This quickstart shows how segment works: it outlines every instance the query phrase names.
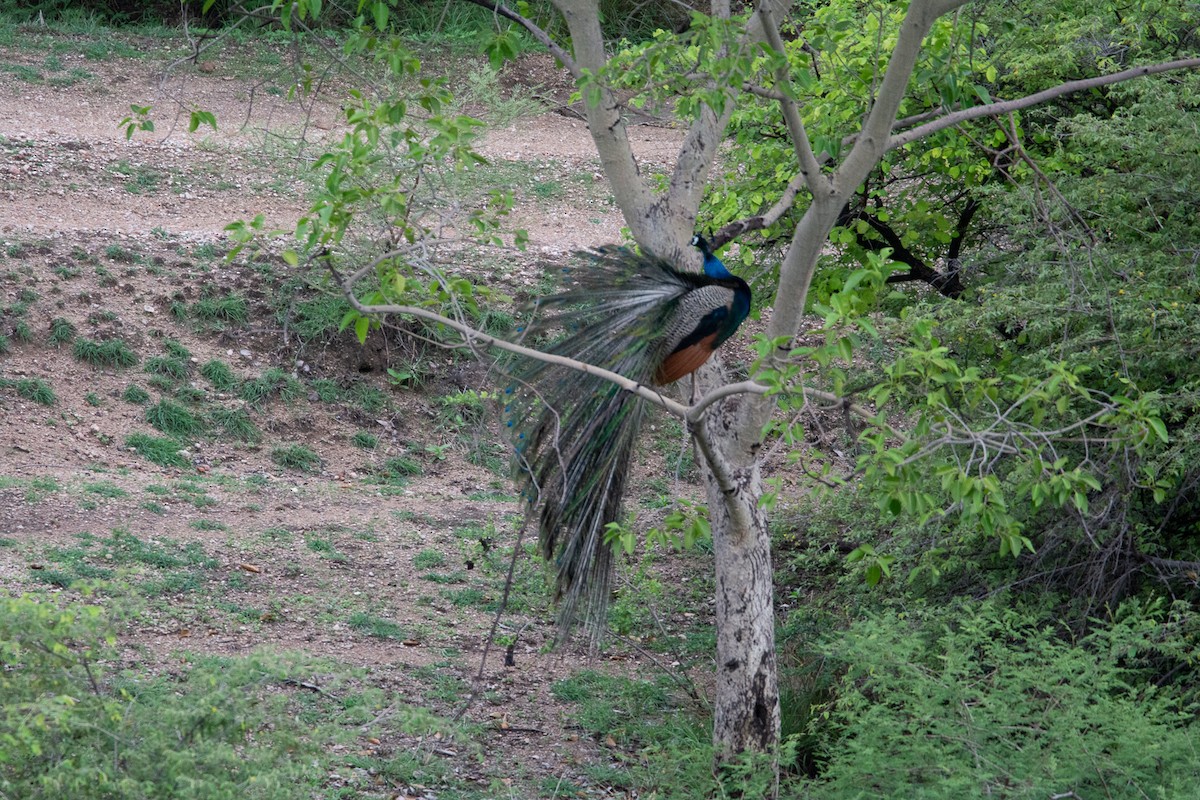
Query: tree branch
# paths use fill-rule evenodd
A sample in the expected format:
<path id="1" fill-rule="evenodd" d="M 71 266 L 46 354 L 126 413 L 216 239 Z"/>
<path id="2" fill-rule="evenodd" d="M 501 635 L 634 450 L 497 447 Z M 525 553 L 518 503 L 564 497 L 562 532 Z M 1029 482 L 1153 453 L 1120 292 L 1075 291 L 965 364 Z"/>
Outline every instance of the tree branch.
<path id="1" fill-rule="evenodd" d="M 819 164 L 814 154 L 796 102 L 783 90 L 779 102 L 800 166 L 800 172 L 811 191 L 816 193 L 821 186 L 821 182 L 826 182 L 821 173 Z M 786 65 L 785 47 L 770 8 L 770 3 L 766 0 L 759 3 L 758 12 L 763 21 L 763 29 L 768 44 L 785 61 L 776 71 L 776 83 L 781 87 L 788 87 L 790 83 Z"/>
<path id="2" fill-rule="evenodd" d="M 787 185 L 776 202 L 763 214 L 728 223 L 713 233 L 710 239 L 711 246 L 715 250 L 749 232 L 767 228 L 774 224 L 791 209 L 801 189 L 807 188 L 807 184 L 803 174 L 797 174 Z"/>
<path id="3" fill-rule="evenodd" d="M 482 7 L 521 26 L 541 44 L 546 47 L 555 58 L 562 63 L 577 81 L 582 75 L 582 71 L 576 61 L 542 29 L 533 22 L 499 2 L 492 2 L 488 0 L 461 0 L 461 1 Z"/>
<path id="4" fill-rule="evenodd" d="M 347 302 L 359 313 L 373 315 L 404 314 L 448 327 L 464 337 L 460 345 L 473 349 L 477 346 L 491 347 L 525 357 L 560 366 L 602 378 L 648 401 L 673 415 L 690 423 L 699 422 L 707 409 L 719 400 L 740 393 L 763 394 L 769 391 L 769 387 L 750 381 L 723 385 L 711 391 L 690 407 L 663 395 L 660 390 L 635 381 L 617 373 L 577 360 L 540 351 L 480 331 L 460 321 L 422 308 L 402 305 L 367 305 L 360 302 L 353 291 L 353 285 L 388 259 L 401 255 L 403 251 L 391 251 L 380 256 L 367 265 L 348 275 L 343 275 L 331 264 L 326 265 L 338 283 Z"/>
<path id="5" fill-rule="evenodd" d="M 936 120 L 891 136 L 887 143 L 887 150 L 895 149 L 934 133 L 970 120 L 996 116 L 1031 107 L 1069 94 L 1170 71 L 1200 68 L 1200 58 L 1189 58 L 1149 65 L 1145 65 L 1109 74 L 1064 83 L 1046 90 L 1017 99 L 978 106 L 950 113 Z"/>

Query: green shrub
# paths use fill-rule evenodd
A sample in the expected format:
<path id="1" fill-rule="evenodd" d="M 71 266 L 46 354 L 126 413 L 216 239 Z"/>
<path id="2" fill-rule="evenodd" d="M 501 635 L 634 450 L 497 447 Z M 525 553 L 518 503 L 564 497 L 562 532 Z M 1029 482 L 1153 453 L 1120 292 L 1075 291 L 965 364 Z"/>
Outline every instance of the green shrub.
<path id="1" fill-rule="evenodd" d="M 25 596 L 0 600 L 0 696 L 5 697 L 0 713 L 0 793 L 9 798 L 93 800 L 132 797 L 160 800 L 171 798 L 245 798 L 281 800 L 318 794 L 330 768 L 328 744 L 344 738 L 330 721 L 345 713 L 336 704 L 283 690 L 289 680 L 303 678 L 315 665 L 261 656 L 242 658 L 192 657 L 173 670 L 157 673 L 120 674 L 109 667 L 122 661 L 115 645 L 113 610 L 93 605 L 59 603 Z"/>
<path id="2" fill-rule="evenodd" d="M 1196 687 L 1176 672 L 1196 656 L 1200 620 L 1187 603 L 1142 607 L 1132 601 L 1116 611 L 1117 622 L 1102 624 L 1076 642 L 1064 638 L 1061 628 L 995 602 L 964 602 L 949 609 L 877 613 L 828 638 L 822 654 L 842 666 L 844 674 L 817 724 L 824 743 L 819 796 L 831 800 L 862 797 L 866 779 L 874 797 L 962 798 L 967 797 L 1047 798 L 1069 790 L 1080 797 L 1185 797 L 1194 791 L 1200 731 L 1193 720 Z"/>

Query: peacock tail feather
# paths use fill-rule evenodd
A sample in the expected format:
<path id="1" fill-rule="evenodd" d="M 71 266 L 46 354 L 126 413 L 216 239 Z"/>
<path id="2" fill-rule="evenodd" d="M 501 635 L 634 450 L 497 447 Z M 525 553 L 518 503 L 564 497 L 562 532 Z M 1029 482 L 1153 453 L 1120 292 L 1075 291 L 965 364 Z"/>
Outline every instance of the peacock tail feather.
<path id="1" fill-rule="evenodd" d="M 519 359 L 511 365 L 505 396 L 505 416 L 515 444 L 514 474 L 531 515 L 539 509 L 539 544 L 544 558 L 557 560 L 557 596 L 562 634 L 582 622 L 596 639 L 604 630 L 610 593 L 614 551 L 604 541 L 607 525 L 620 519 L 621 501 L 645 411 L 645 400 L 598 376 L 533 359 Z M 663 377 L 659 370 L 680 347 L 708 346 L 707 354 L 733 331 L 722 311 L 735 308 L 738 278 L 722 279 L 677 271 L 665 261 L 621 247 L 607 246 L 578 254 L 586 266 L 566 272 L 574 284 L 561 293 L 532 302 L 533 321 L 521 332 L 525 342 L 543 351 L 607 369 L 644 385 L 653 385 Z"/>

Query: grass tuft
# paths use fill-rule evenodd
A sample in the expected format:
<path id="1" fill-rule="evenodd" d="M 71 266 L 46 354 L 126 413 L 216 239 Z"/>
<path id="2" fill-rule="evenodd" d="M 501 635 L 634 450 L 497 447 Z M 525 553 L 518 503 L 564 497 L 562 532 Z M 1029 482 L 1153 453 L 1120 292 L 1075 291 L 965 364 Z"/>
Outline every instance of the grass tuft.
<path id="1" fill-rule="evenodd" d="M 146 416 L 147 422 L 162 432 L 172 436 L 181 437 L 189 437 L 202 433 L 204 429 L 204 423 L 183 406 L 169 399 L 164 398 L 154 405 L 147 409 Z"/>
<path id="2" fill-rule="evenodd" d="M 188 363 L 182 359 L 170 356 L 156 356 L 145 359 L 144 369 L 147 373 L 161 375 L 177 380 L 186 379 L 189 369 Z"/>
<path id="3" fill-rule="evenodd" d="M 242 399 L 253 405 L 257 405 L 273 396 L 277 396 L 286 402 L 290 402 L 299 396 L 302 390 L 302 385 L 297 380 L 280 368 L 272 368 L 265 371 L 259 378 L 248 380 L 242 383 L 239 392 Z"/>
<path id="4" fill-rule="evenodd" d="M 76 339 L 77 331 L 76 326 L 68 320 L 62 317 L 56 317 L 51 322 L 50 328 L 51 332 L 49 340 L 50 344 L 55 345 L 72 343 Z"/>
<path id="5" fill-rule="evenodd" d="M 221 435 L 233 439 L 247 443 L 254 443 L 260 441 L 261 435 L 246 411 L 239 409 L 215 409 L 210 416 L 213 423 L 221 429 Z"/>
<path id="6" fill-rule="evenodd" d="M 189 461 L 179 453 L 180 443 L 173 439 L 157 437 L 142 433 L 133 433 L 126 438 L 125 445 L 153 463 L 165 467 L 189 467 Z"/>
<path id="7" fill-rule="evenodd" d="M 403 640 L 408 638 L 402 628 L 395 622 L 362 612 L 356 612 L 349 617 L 348 623 L 351 628 L 373 637 L 384 639 Z"/>
<path id="8" fill-rule="evenodd" d="M 245 324 L 248 320 L 248 307 L 245 299 L 237 295 L 227 295 L 222 297 L 215 297 L 203 298 L 193 303 L 190 308 L 191 313 L 195 318 L 207 322 L 226 322 L 238 324 Z"/>
<path id="9" fill-rule="evenodd" d="M 139 405 L 145 405 L 151 398 L 148 392 L 136 384 L 129 384 L 122 394 L 122 399 L 132 404 Z"/>
<path id="10" fill-rule="evenodd" d="M 303 445 L 296 444 L 273 449 L 271 455 L 272 460 L 277 464 L 285 468 L 308 472 L 315 472 L 320 464 L 320 458 L 313 450 Z"/>
<path id="11" fill-rule="evenodd" d="M 357 431 L 351 438 L 352 444 L 363 449 L 372 450 L 377 449 L 379 442 L 378 437 L 366 431 Z"/>
<path id="12" fill-rule="evenodd" d="M 230 391 L 236 388 L 240 382 L 228 364 L 220 360 L 213 359 L 200 367 L 200 374 L 214 386 L 218 391 Z"/>
<path id="13" fill-rule="evenodd" d="M 138 357 L 122 339 L 112 339 L 100 342 L 81 337 L 75 340 L 73 350 L 74 358 L 94 366 L 129 367 L 137 363 Z"/>
<path id="14" fill-rule="evenodd" d="M 20 396 L 39 404 L 47 406 L 54 405 L 57 401 L 57 397 L 49 383 L 41 379 L 33 378 L 31 379 L 0 380 L 0 388 L 9 387 L 14 388 Z"/>

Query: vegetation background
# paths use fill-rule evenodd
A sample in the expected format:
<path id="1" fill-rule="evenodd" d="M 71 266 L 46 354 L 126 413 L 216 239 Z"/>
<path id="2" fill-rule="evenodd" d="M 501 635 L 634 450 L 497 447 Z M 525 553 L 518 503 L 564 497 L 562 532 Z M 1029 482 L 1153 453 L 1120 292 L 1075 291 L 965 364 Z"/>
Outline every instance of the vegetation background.
<path id="1" fill-rule="evenodd" d="M 9 2 L 0 3 L 1 69 L 26 86 L 90 84 L 129 58 L 173 65 L 210 34 L 225 46 L 191 61 L 231 72 L 237 47 L 272 55 L 239 65 L 248 86 L 266 70 L 283 101 L 312 77 L 298 65 L 338 63 L 337 103 L 355 86 L 376 99 L 343 124 L 378 131 L 391 148 L 363 155 L 329 137 L 308 152 L 263 144 L 248 151 L 206 144 L 265 185 L 302 193 L 300 227 L 270 241 L 271 220 L 235 224 L 232 245 L 156 234 L 159 245 L 4 234 L 0 399 L 13 430 L 63 432 L 90 407 L 134 408 L 139 429 L 98 431 L 141 459 L 134 470 L 91 460 L 87 475 L 30 470 L 17 449 L 1 485 L 11 505 L 0 634 L 0 797 L 496 797 L 651 796 L 1188 798 L 1200 779 L 1195 671 L 1200 653 L 1197 453 L 1200 223 L 1200 77 L 1194 69 L 1077 93 L 1005 118 L 972 122 L 890 155 L 842 213 L 814 282 L 810 329 L 793 356 L 811 386 L 882 412 L 869 421 L 785 393 L 769 445 L 782 725 L 781 785 L 751 757 L 714 772 L 707 697 L 713 638 L 700 493 L 681 429 L 662 419 L 657 456 L 640 465 L 627 556 L 612 616 L 614 662 L 542 653 L 551 616 L 541 566 L 524 558 L 509 603 L 519 624 L 490 632 L 486 622 L 507 582 L 505 555 L 521 552 L 489 373 L 463 355 L 439 361 L 411 343 L 446 332 L 408 319 L 381 328 L 353 314 L 328 281 L 328 263 L 349 271 L 435 229 L 440 247 L 399 289 L 410 301 L 499 334 L 511 328 L 519 301 L 553 288 L 539 273 L 557 255 L 522 253 L 519 228 L 560 201 L 604 205 L 593 164 L 524 166 L 476 159 L 477 115 L 499 127 L 536 112 L 539 90 L 502 89 L 493 68 L 546 56 L 539 44 L 486 10 L 463 3 L 392 2 L 385 28 L 403 48 L 364 46 L 356 8 L 332 8 L 307 33 L 269 21 L 231 33 L 237 3 L 181 13 L 178 3 Z M 930 50 L 943 78 L 917 71 L 913 96 L 945 106 L 1028 94 L 1073 79 L 1198 53 L 1197 8 L 1153 1 L 1132 6 L 1060 3 L 974 5 Z M 421 583 L 395 604 L 376 588 L 357 601 L 337 588 L 345 564 L 366 567 L 421 510 L 306 525 L 255 525 L 217 511 L 273 506 L 289 488 L 278 476 L 313 474 L 312 494 L 350 483 L 364 493 L 355 513 L 445 479 L 450 462 L 482 493 L 459 520 L 433 514 L 408 539 L 403 564 Z M 859 114 L 898 5 L 833 2 L 801 7 L 784 27 L 789 43 L 821 54 L 819 83 L 805 87 L 815 147 L 839 153 L 838 124 Z M 767 105 L 737 111 L 699 223 L 711 231 L 762 212 L 792 168 L 784 124 Z M 680 72 L 672 44 L 706 28 L 674 4 L 609 2 L 603 17 L 639 114 L 685 113 L 660 79 Z M 725 251 L 770 315 L 774 271 L 796 210 Z M 301 631 L 332 630 L 396 653 L 406 647 L 438 652 L 396 678 L 303 642 Z M 105 508 L 151 520 L 196 508 L 185 532 L 157 535 L 154 527 L 31 535 L 61 505 L 103 520 Z M 252 654 L 146 642 L 146 628 L 251 630 L 284 645 Z M 127 194 L 167 192 L 170 170 L 128 161 L 109 170 Z M 123 323 L 155 282 L 171 317 L 137 340 Z M 44 143 L 4 137 L 4 192 L 12 198 L 32 185 L 15 166 Z M 473 683 L 483 640 L 533 660 L 521 678 L 497 668 Z M 545 682 L 527 702 L 553 705 L 556 724 L 521 725 L 512 684 Z M 269 359 L 246 367 L 220 353 L 254 335 Z M 157 111 L 130 97 L 129 136 L 152 135 Z M 255 585 L 244 564 L 304 581 L 302 591 Z M 559 38 L 566 32 L 549 7 L 530 2 L 521 11 Z M 536 763 L 548 729 L 571 758 Z M 383 354 L 365 379 L 354 333 Z M 948 418 L 971 435 L 955 441 L 923 434 Z M 213 128 L 200 101 L 185 107 L 194 130 Z M 371 421 L 425 419 L 396 436 Z M 461 636 L 436 622 L 457 608 L 468 631 Z M 236 452 L 253 470 L 196 457 Z M 423 112 L 378 115 L 396 96 Z M 734 352 L 734 370 L 752 374 L 753 352 Z M 85 285 L 109 300 L 68 304 Z M 450 720 L 474 687 L 477 712 Z M 299 433 L 316 422 L 338 446 Z M 96 387 L 66 391 L 71 371 Z M 410 623 L 403 601 L 428 612 Z M 122 281 L 138 292 L 119 304 Z"/>

